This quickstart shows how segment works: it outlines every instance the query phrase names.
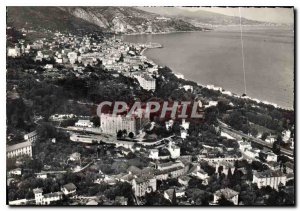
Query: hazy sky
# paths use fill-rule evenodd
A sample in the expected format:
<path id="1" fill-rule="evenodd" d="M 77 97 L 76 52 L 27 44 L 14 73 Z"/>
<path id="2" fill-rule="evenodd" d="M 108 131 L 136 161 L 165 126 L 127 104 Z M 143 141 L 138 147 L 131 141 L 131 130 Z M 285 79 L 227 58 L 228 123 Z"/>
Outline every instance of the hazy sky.
<path id="1" fill-rule="evenodd" d="M 294 22 L 293 9 L 291 8 L 245 8 L 241 7 L 241 13 L 242 17 L 253 20 L 269 22 L 280 23 L 292 23 Z M 210 8 L 202 7 L 200 8 L 185 8 L 183 9 L 194 10 L 202 10 L 219 13 L 232 16 L 239 16 L 239 9 L 237 8 L 226 8 L 214 7 Z"/>

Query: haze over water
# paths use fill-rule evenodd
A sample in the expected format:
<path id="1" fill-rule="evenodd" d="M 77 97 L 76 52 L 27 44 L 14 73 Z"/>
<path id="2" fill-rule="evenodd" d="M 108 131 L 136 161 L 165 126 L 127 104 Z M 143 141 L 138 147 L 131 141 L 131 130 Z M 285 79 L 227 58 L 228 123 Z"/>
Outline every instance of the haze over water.
<path id="1" fill-rule="evenodd" d="M 124 41 L 139 43 L 154 42 L 162 44 L 164 48 L 154 49 L 148 49 L 144 54 L 150 59 L 160 65 L 169 67 L 175 72 L 184 74 L 185 78 L 205 85 L 212 84 L 216 86 L 220 86 L 237 94 L 243 94 L 244 90 L 240 35 L 240 31 L 211 31 L 209 32 L 188 32 L 182 33 L 160 34 L 129 35 L 123 37 Z M 263 29 L 257 30 L 246 30 L 243 34 L 245 62 L 247 91 L 248 96 L 264 101 L 275 103 L 282 107 L 293 108 L 294 100 L 294 36 L 292 30 Z"/>

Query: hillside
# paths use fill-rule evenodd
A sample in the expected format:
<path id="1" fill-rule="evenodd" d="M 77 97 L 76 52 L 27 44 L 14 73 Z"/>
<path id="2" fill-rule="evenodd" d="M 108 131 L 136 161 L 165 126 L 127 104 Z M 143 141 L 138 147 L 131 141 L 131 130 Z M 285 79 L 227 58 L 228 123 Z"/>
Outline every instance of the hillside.
<path id="1" fill-rule="evenodd" d="M 7 7 L 7 23 L 17 28 L 21 28 L 25 27 L 30 28 L 37 28 L 63 31 L 90 30 L 99 30 L 107 32 L 124 33 L 153 33 L 179 31 L 188 31 L 201 30 L 201 28 L 196 27 L 193 25 L 178 18 L 162 18 L 160 15 L 144 11 L 137 8 L 129 7 Z"/>
<path id="2" fill-rule="evenodd" d="M 192 23 L 196 25 L 202 25 L 200 24 L 207 25 L 205 24 L 212 25 L 235 25 L 240 23 L 240 18 L 238 17 L 233 16 L 229 16 L 217 13 L 201 10 L 193 11 L 182 9 L 179 7 L 141 7 L 139 8 L 145 11 L 150 12 L 169 17 L 172 17 L 181 18 L 186 21 Z M 248 25 L 252 25 L 261 24 L 261 22 L 251 20 L 244 18 L 242 18 L 242 23 Z"/>
<path id="3" fill-rule="evenodd" d="M 7 25 L 9 25 L 18 28 L 22 28 L 38 30 L 43 29 L 57 31 L 55 30 L 62 31 L 73 31 L 84 30 L 86 31 L 99 30 L 99 27 L 84 20 L 77 18 L 70 14 L 56 7 L 7 7 Z"/>

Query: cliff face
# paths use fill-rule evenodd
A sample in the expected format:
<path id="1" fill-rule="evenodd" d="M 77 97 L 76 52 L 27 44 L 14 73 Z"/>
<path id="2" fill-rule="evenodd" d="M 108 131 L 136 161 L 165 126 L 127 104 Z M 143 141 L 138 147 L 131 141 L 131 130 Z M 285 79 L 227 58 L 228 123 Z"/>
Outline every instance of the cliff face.
<path id="1" fill-rule="evenodd" d="M 131 7 L 8 7 L 7 12 L 8 20 L 13 23 L 17 27 L 38 27 L 57 30 L 82 29 L 86 30 L 88 28 L 93 30 L 95 28 L 103 30 L 101 31 L 120 33 L 154 33 L 161 32 L 184 31 L 189 31 L 202 30 L 199 28 L 178 18 L 165 18 L 159 15 Z"/>

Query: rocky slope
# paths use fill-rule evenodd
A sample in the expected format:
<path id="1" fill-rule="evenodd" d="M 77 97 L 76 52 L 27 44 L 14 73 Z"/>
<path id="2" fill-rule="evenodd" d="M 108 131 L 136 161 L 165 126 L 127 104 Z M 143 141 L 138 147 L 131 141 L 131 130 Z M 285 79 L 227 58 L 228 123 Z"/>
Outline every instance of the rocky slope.
<path id="1" fill-rule="evenodd" d="M 108 32 L 123 33 L 153 33 L 179 31 L 190 31 L 201 30 L 201 28 L 196 27 L 193 25 L 178 18 L 164 18 L 160 15 L 144 11 L 137 8 L 129 7 L 7 7 L 7 21 L 17 27 L 26 27 L 45 28 L 53 30 L 76 30 L 80 29 L 87 30 L 100 30 Z"/>

